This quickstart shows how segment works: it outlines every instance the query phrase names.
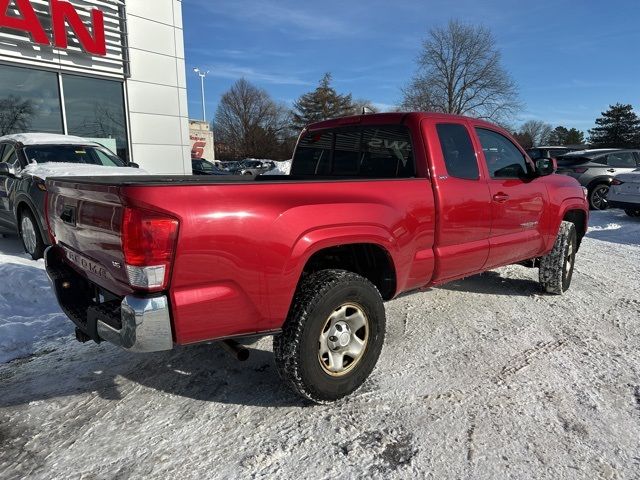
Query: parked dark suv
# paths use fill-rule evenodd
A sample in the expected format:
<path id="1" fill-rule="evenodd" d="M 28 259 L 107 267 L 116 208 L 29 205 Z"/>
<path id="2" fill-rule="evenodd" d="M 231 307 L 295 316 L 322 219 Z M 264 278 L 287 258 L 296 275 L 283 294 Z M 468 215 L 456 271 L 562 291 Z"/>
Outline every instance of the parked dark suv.
<path id="1" fill-rule="evenodd" d="M 0 137 L 0 233 L 18 233 L 26 251 L 35 260 L 42 258 L 44 250 L 49 243 L 45 218 L 46 182 L 46 177 L 79 176 L 103 176 L 148 174 L 141 169 L 127 168 L 125 162 L 101 145 L 76 137 L 35 133 L 11 135 Z M 138 167 L 134 163 L 129 166 Z"/>
<path id="2" fill-rule="evenodd" d="M 540 146 L 527 149 L 526 152 L 533 161 L 544 158 L 550 158 L 557 159 L 559 156 L 564 155 L 573 151 L 580 150 L 580 148 L 576 148 L 567 146 Z"/>
<path id="3" fill-rule="evenodd" d="M 607 195 L 614 177 L 619 174 L 630 172 L 640 166 L 640 150 L 614 149 L 595 149 L 572 152 L 557 158 L 558 168 L 557 173 L 571 176 L 577 179 L 588 191 L 589 204 L 592 209 L 600 210 L 608 208 Z"/>
<path id="4" fill-rule="evenodd" d="M 227 170 L 223 170 L 216 165 L 209 161 L 205 159 L 191 159 L 193 175 L 231 175 Z"/>

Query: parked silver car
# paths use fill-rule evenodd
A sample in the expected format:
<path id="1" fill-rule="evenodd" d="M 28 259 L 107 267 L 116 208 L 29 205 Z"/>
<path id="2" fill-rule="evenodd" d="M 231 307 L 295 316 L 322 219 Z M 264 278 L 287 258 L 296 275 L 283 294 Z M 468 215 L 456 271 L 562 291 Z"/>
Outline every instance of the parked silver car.
<path id="1" fill-rule="evenodd" d="M 593 149 L 573 152 L 560 156 L 557 161 L 558 165 L 557 173 L 571 176 L 577 179 L 582 185 L 588 189 L 588 199 L 591 209 L 602 210 L 608 208 L 607 196 L 614 177 L 619 174 L 631 172 L 640 166 L 640 150 L 614 149 Z"/>
<path id="2" fill-rule="evenodd" d="M 640 217 L 640 168 L 629 173 L 624 173 L 616 176 L 613 181 L 609 190 L 607 200 L 610 207 L 623 209 L 630 217 Z"/>

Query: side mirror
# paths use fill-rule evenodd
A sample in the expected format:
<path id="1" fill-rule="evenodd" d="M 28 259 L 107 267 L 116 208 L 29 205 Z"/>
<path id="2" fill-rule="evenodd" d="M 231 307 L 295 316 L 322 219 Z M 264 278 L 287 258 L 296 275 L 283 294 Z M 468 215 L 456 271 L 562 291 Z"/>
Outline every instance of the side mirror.
<path id="1" fill-rule="evenodd" d="M 133 162 L 129 162 L 127 166 L 133 168 L 140 168 L 139 164 Z"/>
<path id="2" fill-rule="evenodd" d="M 6 163 L 0 163 L 0 176 L 15 178 L 16 176 L 15 168 L 13 166 Z"/>
<path id="3" fill-rule="evenodd" d="M 549 158 L 540 158 L 535 161 L 535 167 L 537 176 L 547 176 L 553 174 L 557 169 L 557 163 L 555 159 Z"/>

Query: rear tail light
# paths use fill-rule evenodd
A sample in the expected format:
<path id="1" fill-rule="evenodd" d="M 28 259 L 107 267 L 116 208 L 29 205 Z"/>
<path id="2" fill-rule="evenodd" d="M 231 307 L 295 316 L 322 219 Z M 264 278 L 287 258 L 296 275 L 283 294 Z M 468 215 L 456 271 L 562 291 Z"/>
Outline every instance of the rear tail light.
<path id="1" fill-rule="evenodd" d="M 581 173 L 579 174 L 585 173 L 588 169 L 589 168 L 581 167 L 576 167 L 572 169 L 575 173 Z"/>
<path id="2" fill-rule="evenodd" d="M 623 182 L 617 179 L 613 179 L 612 181 L 612 185 L 621 185 L 625 182 Z"/>
<path id="3" fill-rule="evenodd" d="M 131 286 L 149 291 L 157 291 L 164 290 L 167 286 L 176 245 L 179 223 L 177 219 L 164 215 L 139 209 L 125 208 L 122 223 L 122 244 L 127 274 Z"/>

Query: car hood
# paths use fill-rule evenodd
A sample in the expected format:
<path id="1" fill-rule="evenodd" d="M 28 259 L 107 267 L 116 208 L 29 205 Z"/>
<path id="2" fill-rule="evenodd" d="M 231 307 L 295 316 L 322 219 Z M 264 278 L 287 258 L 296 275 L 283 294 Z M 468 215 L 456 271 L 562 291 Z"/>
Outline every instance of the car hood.
<path id="1" fill-rule="evenodd" d="M 111 167 L 86 164 L 72 163 L 54 163 L 37 164 L 33 163 L 25 168 L 22 173 L 37 177 L 45 181 L 49 177 L 95 176 L 120 176 L 149 175 L 149 172 L 142 169 L 127 167 Z"/>

